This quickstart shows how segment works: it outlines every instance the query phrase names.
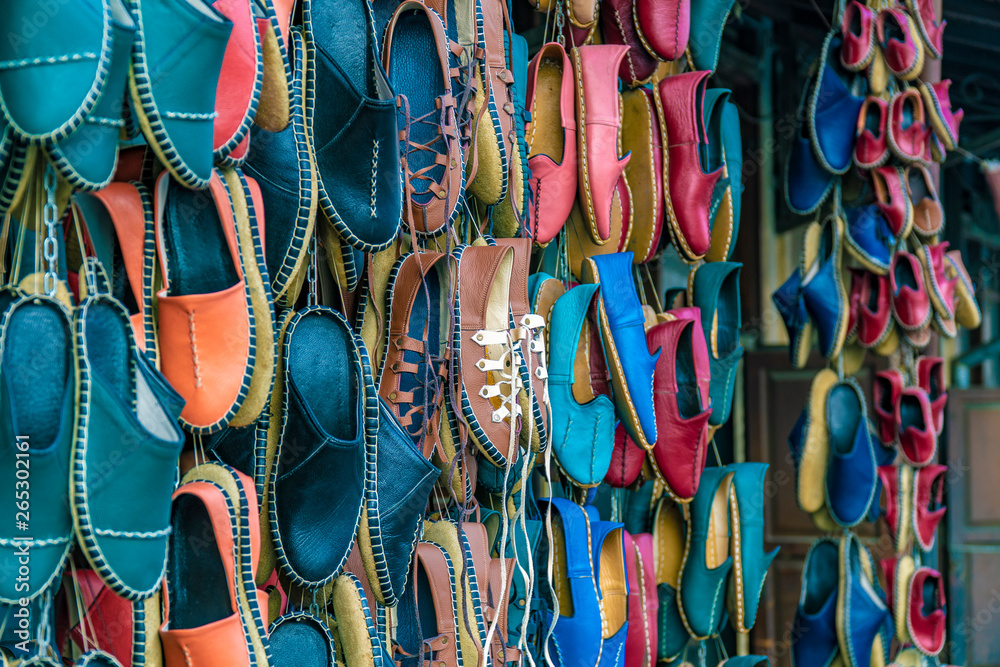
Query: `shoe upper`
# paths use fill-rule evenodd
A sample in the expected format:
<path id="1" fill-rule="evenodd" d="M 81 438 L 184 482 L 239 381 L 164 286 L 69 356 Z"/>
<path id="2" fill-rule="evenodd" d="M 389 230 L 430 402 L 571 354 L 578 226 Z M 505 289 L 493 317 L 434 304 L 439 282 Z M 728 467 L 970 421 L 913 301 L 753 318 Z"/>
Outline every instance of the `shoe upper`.
<path id="1" fill-rule="evenodd" d="M 633 8 L 633 0 L 605 0 L 601 5 L 599 15 L 602 36 L 606 44 L 624 45 L 629 48 L 620 64 L 618 72 L 620 80 L 631 86 L 638 86 L 650 79 L 661 62 L 645 48 L 635 22 Z"/>
<path id="2" fill-rule="evenodd" d="M 636 31 L 644 47 L 661 60 L 669 62 L 677 59 L 685 52 L 689 41 L 691 22 L 691 0 L 671 0 L 667 2 L 660 2 L 653 0 L 638 0 L 634 5 L 634 16 Z"/>
<path id="3" fill-rule="evenodd" d="M 696 27 L 689 41 L 690 56 L 695 70 L 706 71 L 714 71 L 718 63 L 723 31 L 727 19 L 734 4 L 734 0 L 692 0 L 690 7 L 690 25 Z"/>
<path id="4" fill-rule="evenodd" d="M 730 618 L 739 632 L 749 631 L 755 624 L 765 581 L 769 567 L 778 554 L 780 547 L 768 552 L 764 550 L 764 528 L 762 500 L 765 496 L 765 480 L 768 464 L 757 462 L 746 462 L 728 466 L 734 472 L 731 493 L 736 501 L 730 505 L 730 520 L 734 531 L 738 531 L 738 539 L 733 539 L 734 562 L 732 576 L 736 579 L 729 596 Z"/>
<path id="5" fill-rule="evenodd" d="M 887 273 L 892 259 L 891 247 L 896 243 L 890 226 L 881 209 L 876 203 L 858 207 L 846 207 L 846 241 L 853 254 L 859 257 L 868 269 L 877 273 Z"/>
<path id="6" fill-rule="evenodd" d="M 803 121 L 799 125 L 791 147 L 785 173 L 785 193 L 786 203 L 793 212 L 804 215 L 814 212 L 825 200 L 833 188 L 834 175 L 825 169 L 817 157 L 811 140 L 807 123 Z M 807 91 L 815 84 L 815 77 L 806 88 L 805 100 L 811 99 Z"/>
<path id="7" fill-rule="evenodd" d="M 874 573 L 874 564 L 870 554 L 853 532 L 847 532 L 841 540 L 839 560 L 840 584 L 840 599 L 837 605 L 838 624 L 842 653 L 845 657 L 845 663 L 864 667 L 888 663 L 889 639 L 888 629 L 891 625 L 891 616 Z"/>
<path id="8" fill-rule="evenodd" d="M 792 639 L 792 664 L 796 667 L 805 667 L 809 666 L 828 667 L 838 650 L 837 623 L 837 612 L 839 557 L 837 541 L 830 538 L 820 538 L 810 548 L 803 567 L 801 592 L 798 606 L 796 610 Z"/>
<path id="9" fill-rule="evenodd" d="M 848 323 L 848 307 L 846 290 L 842 279 L 840 266 L 842 253 L 841 248 L 844 224 L 841 218 L 832 216 L 822 223 L 815 223 L 807 230 L 806 253 L 808 261 L 804 262 L 805 279 L 802 287 L 808 311 L 817 330 L 820 350 L 827 358 L 834 358 L 842 349 Z"/>
<path id="10" fill-rule="evenodd" d="M 900 250 L 894 255 L 889 275 L 893 298 L 893 311 L 899 324 L 905 329 L 911 331 L 919 329 L 929 322 L 931 315 L 931 304 L 926 288 L 921 265 L 913 254 Z"/>
<path id="11" fill-rule="evenodd" d="M 854 157 L 855 163 L 864 168 L 872 168 L 880 166 L 886 162 L 889 156 L 887 139 L 888 121 L 888 103 L 881 98 L 869 94 L 865 99 L 858 117 Z"/>
<path id="12" fill-rule="evenodd" d="M 853 71 L 860 71 L 869 65 L 874 54 L 875 40 L 875 17 L 871 9 L 856 0 L 849 3 L 844 10 L 841 26 L 841 34 L 843 41 L 840 54 L 841 62 L 846 69 Z"/>
<path id="13" fill-rule="evenodd" d="M 826 478 L 826 496 L 827 506 L 833 519 L 842 526 L 849 527 L 856 525 L 864 519 L 875 496 L 876 480 L 876 463 L 868 425 L 866 401 L 857 383 L 852 379 L 838 381 L 828 392 L 826 400 L 826 418 L 829 446 L 829 459 Z"/>
<path id="14" fill-rule="evenodd" d="M 832 31 L 826 38 L 820 64 L 819 77 L 813 90 L 807 115 L 812 143 L 816 155 L 823 167 L 835 174 L 845 173 L 851 167 L 857 119 L 865 98 L 856 94 L 848 83 L 837 56 L 842 40 Z"/>
<path id="15" fill-rule="evenodd" d="M 710 370 L 711 425 L 718 426 L 727 422 L 731 412 L 737 369 L 743 354 L 743 348 L 740 342 L 740 332 L 742 328 L 739 280 L 742 264 L 733 262 L 713 262 L 696 267 L 689 278 L 689 302 L 700 309 L 704 338 L 707 344 Z"/>

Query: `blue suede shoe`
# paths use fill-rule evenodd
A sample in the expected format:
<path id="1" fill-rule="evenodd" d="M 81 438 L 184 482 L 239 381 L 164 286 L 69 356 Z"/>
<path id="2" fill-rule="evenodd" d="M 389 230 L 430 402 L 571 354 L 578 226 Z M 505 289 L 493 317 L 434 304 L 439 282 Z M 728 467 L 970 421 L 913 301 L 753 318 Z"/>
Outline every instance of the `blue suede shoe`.
<path id="1" fill-rule="evenodd" d="M 625 643 L 628 630 L 628 618 L 627 605 L 629 592 L 625 561 L 624 529 L 622 524 L 592 519 L 590 527 L 595 581 L 600 598 L 603 644 L 598 667 L 620 667 L 624 664 L 625 654 Z M 588 510 L 596 509 L 589 505 Z"/>
<path id="2" fill-rule="evenodd" d="M 846 338 L 849 314 L 847 293 L 841 273 L 843 222 L 839 217 L 831 215 L 822 222 L 812 222 L 806 232 L 803 251 L 803 266 L 805 277 L 802 288 L 806 305 L 818 333 L 820 350 L 827 359 L 834 359 L 840 354 Z"/>
<path id="3" fill-rule="evenodd" d="M 717 633 L 724 618 L 727 580 L 733 563 L 730 545 L 729 499 L 734 473 L 727 468 L 712 467 L 704 469 L 697 493 L 691 503 L 690 519 L 687 525 L 687 543 L 681 568 L 679 593 L 681 618 L 690 635 L 695 639 L 707 639 Z"/>
<path id="4" fill-rule="evenodd" d="M 836 609 L 836 626 L 840 649 L 846 667 L 880 667 L 889 661 L 892 618 L 885 602 L 885 597 L 876 579 L 872 557 L 854 533 L 847 531 L 841 540 L 839 552 L 839 591 Z"/>
<path id="5" fill-rule="evenodd" d="M 886 275 L 889 270 L 892 257 L 892 251 L 895 241 L 888 223 L 875 203 L 866 206 L 845 208 L 847 222 L 845 239 L 848 252 L 870 271 L 879 275 Z"/>
<path id="6" fill-rule="evenodd" d="M 793 626 L 791 651 L 793 667 L 829 667 L 838 653 L 837 623 L 839 555 L 837 541 L 831 538 L 821 538 L 811 545 L 804 564 L 800 599 Z"/>
<path id="7" fill-rule="evenodd" d="M 625 252 L 594 256 L 583 261 L 583 283 L 600 283 L 601 293 L 598 305 L 598 316 L 602 343 L 610 374 L 614 400 L 620 420 L 634 442 L 649 451 L 657 441 L 657 430 L 654 408 L 652 379 L 660 351 L 650 354 L 647 347 L 644 326 L 644 317 L 632 275 L 633 252 Z"/>
<path id="8" fill-rule="evenodd" d="M 548 644 L 545 648 L 547 662 L 558 667 L 574 667 L 598 664 L 603 645 L 601 609 L 592 564 L 590 523 L 584 509 L 572 502 L 561 498 L 539 499 L 539 508 L 543 515 L 551 514 L 554 542 L 549 548 L 553 549 L 554 570 L 551 574 L 556 597 L 544 621 L 545 627 L 551 627 L 556 602 L 558 604 L 558 615 Z"/>
<path id="9" fill-rule="evenodd" d="M 772 300 L 785 325 L 789 340 L 789 357 L 792 364 L 797 368 L 804 368 L 810 355 L 813 327 L 806 305 L 802 289 L 803 273 L 802 267 L 798 266 L 789 277 L 772 295 Z"/>
<path id="10" fill-rule="evenodd" d="M 820 67 L 817 82 L 812 92 L 807 112 L 810 137 L 815 155 L 821 165 L 833 174 L 844 174 L 851 168 L 857 121 L 865 96 L 854 94 L 840 62 L 839 54 L 841 42 L 838 30 L 833 30 L 826 36 L 819 61 Z"/>
<path id="11" fill-rule="evenodd" d="M 852 527 L 864 520 L 875 496 L 877 480 L 876 463 L 867 414 L 866 400 L 853 377 L 838 381 L 830 390 L 826 399 L 826 421 L 828 433 L 829 453 L 825 485 L 826 505 L 833 519 L 842 527 Z"/>
<path id="12" fill-rule="evenodd" d="M 730 465 L 727 469 L 734 472 L 732 486 L 732 498 L 730 504 L 730 524 L 732 535 L 731 550 L 734 561 L 728 599 L 730 620 L 737 632 L 746 633 L 752 629 L 756 621 L 760 599 L 768 569 L 781 548 L 764 553 L 764 517 L 763 513 L 764 485 L 768 463 L 747 462 Z"/>
<path id="13" fill-rule="evenodd" d="M 785 175 L 785 197 L 788 207 L 795 213 L 801 215 L 809 215 L 816 211 L 828 197 L 835 183 L 835 177 L 821 165 L 815 154 L 808 130 L 808 123 L 800 116 L 786 166 Z M 816 82 L 816 76 L 812 75 L 808 82 L 799 108 L 804 112 Z"/>
<path id="14" fill-rule="evenodd" d="M 705 339 L 709 342 L 711 380 L 709 389 L 712 411 L 708 423 L 713 426 L 719 426 L 728 421 L 731 410 L 737 369 L 744 352 L 740 342 L 740 333 L 742 328 L 739 281 L 742 264 L 731 262 L 712 262 L 693 268 L 688 279 L 688 303 L 700 308 Z"/>
<path id="15" fill-rule="evenodd" d="M 597 296 L 600 285 L 588 284 L 577 286 L 556 300 L 551 312 L 549 328 L 552 342 L 548 367 L 549 398 L 552 409 L 552 423 L 550 441 L 556 461 L 565 474 L 576 484 L 585 488 L 599 485 L 608 471 L 612 458 L 615 424 L 614 405 L 609 397 L 598 393 L 587 403 L 579 404 L 573 390 L 575 368 L 574 364 L 580 344 L 589 348 L 590 338 L 587 314 L 592 302 Z"/>

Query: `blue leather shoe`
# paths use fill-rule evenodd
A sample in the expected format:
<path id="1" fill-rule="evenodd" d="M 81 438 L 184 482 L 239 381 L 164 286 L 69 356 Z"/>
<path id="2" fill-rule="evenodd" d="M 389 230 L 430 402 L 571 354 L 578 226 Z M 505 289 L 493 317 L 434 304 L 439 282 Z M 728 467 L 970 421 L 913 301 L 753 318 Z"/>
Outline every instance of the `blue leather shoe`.
<path id="1" fill-rule="evenodd" d="M 583 508 L 570 501 L 559 498 L 546 498 L 538 501 L 540 511 L 546 516 L 551 510 L 554 543 L 549 548 L 555 549 L 554 560 L 553 582 L 559 607 L 557 618 L 545 652 L 548 661 L 557 667 L 574 667 L 598 664 L 603 645 L 600 601 L 591 562 L 590 543 L 590 522 Z M 550 611 L 544 621 L 546 627 L 551 627 L 553 619 Z"/>
<path id="2" fill-rule="evenodd" d="M 60 140 L 79 127 L 98 102 L 107 81 L 112 54 L 112 4 L 120 12 L 126 12 L 120 1 L 86 0 L 45 8 L 33 0 L 11 0 L 0 5 L 0 24 L 8 29 L 0 46 L 0 104 L 7 119 L 22 137 L 37 140 Z"/>
<path id="3" fill-rule="evenodd" d="M 708 423 L 713 426 L 720 426 L 728 421 L 731 410 L 737 369 L 744 352 L 740 342 L 740 333 L 742 328 L 739 279 L 742 264 L 731 262 L 712 262 L 693 268 L 688 280 L 688 303 L 700 308 L 705 339 L 709 342 L 711 380 L 709 389 L 712 411 Z"/>
<path id="4" fill-rule="evenodd" d="M 579 345 L 589 345 L 590 339 L 587 313 L 601 286 L 594 284 L 576 286 L 558 299 L 552 309 L 549 328 L 552 344 L 548 366 L 549 382 L 549 398 L 552 411 L 552 423 L 550 442 L 556 461 L 564 473 L 576 484 L 583 487 L 594 487 L 601 483 L 610 466 L 613 449 L 615 422 L 614 405 L 609 397 L 598 393 L 587 403 L 579 403 L 573 391 L 576 355 Z"/>
<path id="5" fill-rule="evenodd" d="M 838 29 L 827 34 L 819 60 L 820 68 L 817 82 L 812 92 L 807 111 L 810 137 L 815 155 L 822 167 L 834 174 L 844 174 L 851 168 L 857 121 L 865 96 L 853 94 L 847 73 L 841 67 L 839 55 L 841 40 Z"/>
<path id="6" fill-rule="evenodd" d="M 839 589 L 836 612 L 836 625 L 841 654 L 847 667 L 877 667 L 888 663 L 891 637 L 892 617 L 885 603 L 885 597 L 875 575 L 873 558 L 853 532 L 847 531 L 841 539 L 839 553 Z"/>
<path id="7" fill-rule="evenodd" d="M 785 171 L 785 197 L 788 207 L 797 215 L 809 215 L 815 212 L 827 198 L 833 189 L 836 178 L 821 165 L 815 154 L 809 132 L 809 127 L 804 118 L 809 100 L 818 78 L 814 75 L 809 78 L 800 103 L 800 112 Z"/>
<path id="8" fill-rule="evenodd" d="M 806 231 L 803 253 L 803 268 L 806 277 L 802 288 L 806 305 L 817 331 L 821 353 L 828 359 L 835 359 L 842 351 L 847 332 L 849 313 L 847 292 L 841 273 L 843 222 L 839 217 L 831 215 L 822 222 L 812 222 Z"/>
<path id="9" fill-rule="evenodd" d="M 803 567 L 802 582 L 799 604 L 796 610 L 792 634 L 791 654 L 793 667 L 830 667 L 838 651 L 837 625 L 839 554 L 837 541 L 831 538 L 820 538 L 810 548 Z"/>
<path id="10" fill-rule="evenodd" d="M 681 618 L 690 635 L 695 639 L 707 639 L 717 633 L 724 618 L 727 581 L 733 564 L 733 556 L 730 549 L 729 497 L 734 474 L 729 468 L 709 467 L 703 472 L 697 493 L 691 503 L 690 519 L 687 525 L 686 547 L 682 564 L 679 597 Z"/>
<path id="11" fill-rule="evenodd" d="M 624 528 L 620 523 L 592 520 L 590 524 L 595 583 L 599 592 L 602 621 L 602 635 L 603 643 L 598 667 L 623 667 L 625 658 L 625 643 L 628 630 L 628 618 L 627 605 L 629 592 L 625 560 Z M 588 510 L 596 509 L 589 505 Z"/>
<path id="12" fill-rule="evenodd" d="M 688 45 L 690 56 L 695 70 L 710 70 L 714 72 L 718 62 L 724 28 L 728 17 L 734 4 L 734 0 L 690 0 L 690 22 L 691 28 Z"/>
<path id="13" fill-rule="evenodd" d="M 303 20 L 314 56 L 312 79 L 316 113 L 311 119 L 321 207 L 345 242 L 356 249 L 371 253 L 388 247 L 398 234 L 403 212 L 403 197 L 397 129 L 396 94 L 382 65 L 375 43 L 372 7 L 366 0 L 352 0 L 339 2 L 309 2 L 304 4 Z"/>
<path id="14" fill-rule="evenodd" d="M 134 14 L 140 20 L 129 76 L 129 90 L 140 127 L 150 147 L 176 180 L 191 188 L 206 188 L 213 172 L 214 120 L 216 116 L 216 88 L 233 24 L 213 8 L 207 0 L 130 0 Z M 195 81 L 175 74 L 188 68 L 196 68 L 200 74 Z"/>
<path id="15" fill-rule="evenodd" d="M 101 189 L 109 184 L 117 166 L 119 135 L 126 122 L 122 118 L 124 96 L 133 43 L 136 35 L 136 23 L 122 4 L 117 0 L 112 3 L 112 43 L 108 74 L 99 99 L 80 127 L 64 138 L 47 145 L 46 149 L 54 165 L 68 182 L 76 188 L 91 190 Z"/>
<path id="16" fill-rule="evenodd" d="M 826 399 L 826 419 L 829 447 L 829 459 L 826 475 L 826 504 L 834 520 L 841 526 L 852 527 L 864 520 L 875 496 L 877 480 L 876 463 L 867 414 L 867 404 L 859 386 L 853 377 L 838 381 L 830 390 Z"/>
<path id="17" fill-rule="evenodd" d="M 857 207 L 845 207 L 847 221 L 845 239 L 848 253 L 869 270 L 879 275 L 888 274 L 892 257 L 892 251 L 895 241 L 888 223 L 876 204 Z"/>
<path id="18" fill-rule="evenodd" d="M 768 569 L 781 548 L 764 553 L 764 522 L 763 505 L 765 476 L 769 464 L 752 462 L 729 465 L 728 469 L 734 473 L 732 487 L 733 499 L 730 504 L 730 524 L 732 535 L 731 549 L 734 562 L 728 599 L 730 620 L 737 632 L 745 633 L 752 629 L 756 621 L 760 599 Z"/>
<path id="19" fill-rule="evenodd" d="M 619 418 L 634 442 L 648 451 L 652 449 L 658 438 L 653 397 L 653 376 L 660 351 L 650 354 L 647 347 L 644 326 L 644 316 L 632 275 L 633 252 L 625 252 L 594 256 L 583 261 L 583 283 L 600 283 L 601 290 L 598 306 L 598 317 L 602 343 L 610 374 L 614 400 Z"/>
<path id="20" fill-rule="evenodd" d="M 802 290 L 803 274 L 802 266 L 798 266 L 789 277 L 772 295 L 772 300 L 785 325 L 789 340 L 789 357 L 792 364 L 797 368 L 804 368 L 807 363 L 811 349 L 813 328 Z"/>

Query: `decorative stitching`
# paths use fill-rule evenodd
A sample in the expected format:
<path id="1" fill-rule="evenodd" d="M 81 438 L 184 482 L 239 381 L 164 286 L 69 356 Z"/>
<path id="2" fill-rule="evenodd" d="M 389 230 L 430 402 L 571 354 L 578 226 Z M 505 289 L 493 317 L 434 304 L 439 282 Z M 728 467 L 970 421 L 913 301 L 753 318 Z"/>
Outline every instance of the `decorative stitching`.
<path id="1" fill-rule="evenodd" d="M 193 310 L 189 312 L 188 320 L 189 324 L 189 335 L 191 346 L 193 365 L 193 369 L 195 380 L 195 388 L 202 388 L 203 386 L 200 370 L 200 363 L 197 349 L 196 338 L 195 313 Z"/>
<path id="2" fill-rule="evenodd" d="M 377 166 L 379 150 L 379 141 L 377 138 L 373 143 L 373 147 L 371 169 L 371 185 L 370 208 L 370 217 L 373 218 L 377 217 Z"/>
<path id="3" fill-rule="evenodd" d="M 137 539 L 152 539 L 169 536 L 172 532 L 172 528 L 168 527 L 157 531 L 123 531 L 108 529 L 94 528 L 93 532 L 98 535 L 122 538 Z"/>
<path id="4" fill-rule="evenodd" d="M 178 120 L 213 120 L 218 116 L 218 112 L 202 113 L 171 111 L 165 111 L 161 113 L 166 118 Z"/>
<path id="5" fill-rule="evenodd" d="M 47 64 L 58 64 L 70 62 L 89 61 L 98 59 L 98 54 L 94 52 L 80 52 L 82 53 L 68 54 L 57 56 L 40 57 L 17 60 L 0 61 L 0 70 L 2 70 Z"/>

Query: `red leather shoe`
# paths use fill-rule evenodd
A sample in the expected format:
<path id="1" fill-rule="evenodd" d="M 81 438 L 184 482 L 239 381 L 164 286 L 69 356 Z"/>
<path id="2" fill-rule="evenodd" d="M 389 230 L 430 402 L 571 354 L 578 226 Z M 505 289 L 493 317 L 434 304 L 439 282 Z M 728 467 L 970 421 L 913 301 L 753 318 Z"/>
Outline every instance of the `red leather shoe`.
<path id="1" fill-rule="evenodd" d="M 621 63 L 618 75 L 628 86 L 635 87 L 649 81 L 656 71 L 660 61 L 645 48 L 639 36 L 633 17 L 633 0 L 601 0 L 599 16 L 602 36 L 604 44 L 626 45 L 629 49 Z"/>
<path id="2" fill-rule="evenodd" d="M 944 648 L 946 620 L 945 608 L 946 604 L 943 577 L 938 571 L 928 567 L 920 567 L 913 573 L 908 585 L 908 598 L 906 602 L 906 621 L 909 638 L 920 652 L 931 657 L 938 655 Z"/>
<path id="3" fill-rule="evenodd" d="M 654 469 L 667 485 L 668 492 L 677 502 L 686 503 L 694 497 L 706 459 L 708 439 L 708 421 L 712 410 L 707 394 L 703 389 L 710 377 L 708 350 L 701 325 L 700 313 L 696 316 L 687 309 L 684 317 L 654 325 L 647 333 L 648 348 L 662 350 L 654 372 L 654 402 L 659 436 L 652 450 Z"/>
<path id="4" fill-rule="evenodd" d="M 623 45 L 590 45 L 571 49 L 570 54 L 573 60 L 577 99 L 578 157 L 578 189 L 582 212 L 589 224 L 593 241 L 599 244 L 607 242 L 611 236 L 612 205 L 616 188 L 630 156 L 619 158 L 618 153 L 620 126 L 618 86 L 618 68 L 629 48 Z"/>
<path id="5" fill-rule="evenodd" d="M 945 474 L 948 469 L 946 465 L 932 465 L 927 467 L 914 470 L 914 486 L 912 516 L 915 538 L 921 549 L 926 552 L 931 551 L 934 546 L 937 528 L 946 511 L 946 507 L 943 503 L 943 497 L 945 482 Z"/>
<path id="6" fill-rule="evenodd" d="M 661 127 L 661 136 L 667 138 L 668 146 L 664 158 L 664 182 L 666 186 L 666 207 L 674 244 L 682 258 L 689 262 L 695 262 L 703 258 L 710 246 L 711 234 L 709 215 L 713 191 L 723 172 L 722 168 L 706 174 L 700 156 L 708 142 L 704 123 L 703 104 L 706 84 L 711 71 L 695 71 L 672 76 L 662 80 L 654 90 Z"/>
<path id="7" fill-rule="evenodd" d="M 935 236 L 941 232 L 944 222 L 943 208 L 933 181 L 927 168 L 920 164 L 912 164 L 904 169 L 904 181 L 909 199 L 914 209 L 914 232 L 923 237 L 930 237 Z"/>
<path id="8" fill-rule="evenodd" d="M 882 10 L 877 15 L 875 25 L 877 39 L 887 67 L 892 74 L 905 81 L 913 80 L 921 73 L 925 59 L 923 46 L 916 28 L 911 18 L 900 5 Z"/>
<path id="9" fill-rule="evenodd" d="M 884 591 L 886 603 L 889 609 L 895 609 L 894 596 L 894 577 L 898 559 L 895 555 L 878 561 L 881 570 L 883 574 L 883 579 L 885 583 L 885 589 Z"/>
<path id="10" fill-rule="evenodd" d="M 907 195 L 904 183 L 904 172 L 900 167 L 886 166 L 872 170 L 871 176 L 878 207 L 886 219 L 893 233 L 897 240 L 903 240 L 909 235 L 913 225 L 913 207 Z"/>
<path id="11" fill-rule="evenodd" d="M 854 156 L 855 163 L 862 168 L 871 169 L 882 166 L 889 159 L 889 150 L 887 141 L 888 123 L 888 103 L 881 98 L 869 95 L 865 100 L 858 118 Z"/>
<path id="12" fill-rule="evenodd" d="M 544 246 L 554 238 L 563 227 L 570 214 L 578 190 L 577 133 L 572 63 L 562 46 L 554 41 L 542 48 L 529 65 L 527 85 L 527 107 L 531 114 L 532 122 L 527 129 L 528 163 L 532 175 L 529 181 L 531 200 L 527 209 L 529 230 L 534 242 Z"/>
<path id="13" fill-rule="evenodd" d="M 857 319 L 857 342 L 866 349 L 874 349 L 882 353 L 887 351 L 883 348 L 894 332 L 891 301 L 891 290 L 888 276 L 881 276 L 865 270 L 860 270 L 854 275 L 858 275 L 856 286 L 852 286 L 852 301 L 856 288 L 858 302 Z"/>
<path id="14" fill-rule="evenodd" d="M 853 0 L 845 8 L 841 25 L 842 41 L 840 56 L 842 65 L 849 71 L 859 72 L 869 66 L 876 52 L 875 43 L 875 15 L 870 8 L 857 0 Z"/>
<path id="15" fill-rule="evenodd" d="M 891 150 L 904 162 L 917 162 L 927 165 L 932 160 L 928 139 L 931 132 L 926 123 L 925 108 L 921 94 L 915 89 L 908 89 L 894 95 L 890 101 L 888 142 Z"/>
<path id="16" fill-rule="evenodd" d="M 932 0 L 905 0 L 912 16 L 930 56 L 937 59 L 941 58 L 943 54 L 943 32 L 947 24 L 945 20 L 938 21 Z"/>
<path id="17" fill-rule="evenodd" d="M 955 276 L 949 277 L 947 269 L 949 265 L 945 253 L 948 247 L 948 242 L 942 242 L 931 245 L 924 245 L 920 247 L 917 256 L 922 266 L 924 274 L 924 280 L 930 300 L 936 314 L 944 319 L 954 319 L 955 311 L 955 297 L 959 278 Z"/>
<path id="18" fill-rule="evenodd" d="M 624 488 L 632 485 L 640 477 L 646 458 L 646 450 L 635 443 L 627 434 L 623 426 L 619 423 L 615 430 L 614 445 L 610 465 L 604 481 L 609 485 L 616 488 Z"/>
<path id="19" fill-rule="evenodd" d="M 960 109 L 956 111 L 952 110 L 950 98 L 950 87 L 953 82 L 949 79 L 934 83 L 920 82 L 919 87 L 929 121 L 934 133 L 946 150 L 954 150 L 958 144 L 960 126 L 964 116 L 964 110 Z"/>
<path id="20" fill-rule="evenodd" d="M 896 551 L 901 552 L 907 549 L 911 530 L 912 510 L 912 469 L 902 465 L 884 465 L 878 467 L 878 473 L 886 498 L 884 514 L 891 538 Z M 890 576 L 890 571 L 885 574 Z M 888 590 L 891 592 L 891 584 Z"/>
<path id="21" fill-rule="evenodd" d="M 247 136 L 259 99 L 263 74 L 263 61 L 256 32 L 257 27 L 252 15 L 250 0 L 215 0 L 212 7 L 232 23 L 232 29 L 225 53 L 216 91 L 216 117 L 214 123 L 214 151 L 217 160 L 227 157 Z"/>
<path id="22" fill-rule="evenodd" d="M 944 365 L 942 357 L 920 356 L 916 363 L 917 385 L 927 393 L 930 402 L 934 426 L 939 436 L 943 431 L 944 414 L 948 396 L 944 376 Z"/>
<path id="23" fill-rule="evenodd" d="M 873 397 L 874 411 L 877 418 L 878 432 L 879 437 L 883 444 L 888 446 L 898 442 L 898 433 L 896 425 L 895 409 L 905 384 L 905 377 L 899 369 L 889 369 L 876 372 L 873 387 Z"/>
<path id="24" fill-rule="evenodd" d="M 636 29 L 639 37 L 647 50 L 661 60 L 669 62 L 677 59 L 683 55 L 687 47 L 690 33 L 690 0 L 634 0 L 632 4 Z"/>
<path id="25" fill-rule="evenodd" d="M 929 323 L 932 311 L 924 280 L 924 275 L 920 262 L 913 254 L 900 250 L 893 258 L 890 273 L 893 311 L 897 321 L 904 330 L 911 331 L 919 330 Z"/>
<path id="26" fill-rule="evenodd" d="M 914 467 L 924 467 L 935 461 L 937 450 L 937 434 L 928 395 L 924 390 L 918 387 L 908 387 L 903 389 L 896 405 L 895 416 L 900 452 L 905 462 Z"/>

